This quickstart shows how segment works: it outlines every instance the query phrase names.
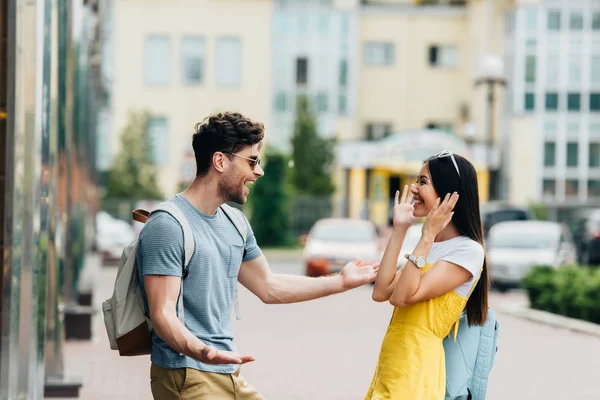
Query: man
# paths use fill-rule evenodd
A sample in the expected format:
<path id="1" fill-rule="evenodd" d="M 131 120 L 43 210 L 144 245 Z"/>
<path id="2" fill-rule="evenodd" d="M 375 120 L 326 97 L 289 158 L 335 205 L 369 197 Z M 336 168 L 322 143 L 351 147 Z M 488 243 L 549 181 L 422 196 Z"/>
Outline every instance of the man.
<path id="1" fill-rule="evenodd" d="M 255 360 L 252 356 L 238 355 L 234 349 L 231 316 L 238 281 L 267 304 L 300 302 L 342 292 L 375 280 L 378 265 L 358 266 L 356 262 L 347 264 L 338 275 L 320 278 L 273 274 L 257 243 L 247 220 L 242 218 L 248 229 L 245 251 L 243 237 L 220 206 L 227 202 L 245 203 L 250 190 L 249 186 L 265 174 L 260 165 L 260 151 L 264 134 L 264 126 L 237 113 L 220 113 L 209 117 L 201 124 L 197 124 L 192 142 L 197 166 L 197 177 L 186 190 L 171 200 L 182 210 L 193 232 L 195 247 L 183 285 L 183 300 L 185 325 L 178 320 L 177 311 L 184 260 L 183 232 L 180 224 L 169 213 L 159 212 L 152 214 L 141 233 L 139 239 L 137 259 L 146 309 L 154 326 L 151 360 L 151 387 L 154 398 L 163 400 L 174 399 L 263 399 L 239 374 L 239 365 Z"/>

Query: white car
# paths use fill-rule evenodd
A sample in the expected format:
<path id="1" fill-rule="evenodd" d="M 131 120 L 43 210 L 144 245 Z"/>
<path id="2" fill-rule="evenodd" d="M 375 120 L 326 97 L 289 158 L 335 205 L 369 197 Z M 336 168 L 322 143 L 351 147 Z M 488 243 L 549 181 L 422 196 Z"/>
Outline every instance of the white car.
<path id="1" fill-rule="evenodd" d="M 326 275 L 341 270 L 348 262 L 358 259 L 364 263 L 370 264 L 380 260 L 378 233 L 373 223 L 366 220 L 339 218 L 328 218 L 317 221 L 311 229 L 307 237 L 303 256 L 307 276 L 317 276 Z"/>
<path id="2" fill-rule="evenodd" d="M 502 291 L 512 287 L 519 287 L 522 280 L 534 265 L 544 265 L 556 268 L 566 265 L 576 263 L 576 249 L 569 230 L 560 223 L 548 221 L 531 221 L 518 221 L 502 222 L 495 225 L 490 229 L 486 245 L 488 263 L 491 280 L 498 289 Z"/>

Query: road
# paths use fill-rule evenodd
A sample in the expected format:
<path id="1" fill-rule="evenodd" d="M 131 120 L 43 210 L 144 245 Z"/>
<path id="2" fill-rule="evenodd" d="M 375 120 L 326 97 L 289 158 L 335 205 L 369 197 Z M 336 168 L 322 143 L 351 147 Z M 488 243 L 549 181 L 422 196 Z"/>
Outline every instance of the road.
<path id="1" fill-rule="evenodd" d="M 257 357 L 256 362 L 245 365 L 241 372 L 268 400 L 354 400 L 362 399 L 370 382 L 383 336 L 393 310 L 388 303 L 374 303 L 370 297 L 370 285 L 344 293 L 310 302 L 287 305 L 264 305 L 244 288 L 240 288 L 241 321 L 233 321 L 239 352 Z M 600 399 L 600 338 L 593 337 L 540 325 L 500 314 L 499 357 L 490 377 L 487 400 L 572 400 Z M 144 357 L 121 357 L 109 350 L 101 313 L 97 313 L 94 323 L 94 340 L 83 342 L 68 342 L 65 346 L 65 360 L 67 375 L 80 377 L 85 381 L 79 398 L 86 400 L 101 399 L 121 400 L 149 399 L 149 360 Z M 116 268 L 104 268 L 99 278 L 95 304 L 111 294 Z M 498 307 L 504 302 L 525 301 L 522 292 L 510 292 L 506 294 L 493 293 L 491 299 L 492 307 Z M 276 272 L 299 274 L 303 271 L 299 262 L 274 262 L 270 267 Z"/>

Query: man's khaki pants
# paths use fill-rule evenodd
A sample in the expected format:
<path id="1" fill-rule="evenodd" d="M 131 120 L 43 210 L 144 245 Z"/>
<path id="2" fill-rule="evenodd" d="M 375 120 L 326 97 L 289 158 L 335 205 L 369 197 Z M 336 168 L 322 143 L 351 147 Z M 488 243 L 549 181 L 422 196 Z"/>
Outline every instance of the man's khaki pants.
<path id="1" fill-rule="evenodd" d="M 151 389 L 154 399 L 159 400 L 263 400 L 265 399 L 239 375 L 239 370 L 232 374 L 213 373 L 201 371 L 189 368 L 166 369 L 152 363 L 150 373 Z"/>

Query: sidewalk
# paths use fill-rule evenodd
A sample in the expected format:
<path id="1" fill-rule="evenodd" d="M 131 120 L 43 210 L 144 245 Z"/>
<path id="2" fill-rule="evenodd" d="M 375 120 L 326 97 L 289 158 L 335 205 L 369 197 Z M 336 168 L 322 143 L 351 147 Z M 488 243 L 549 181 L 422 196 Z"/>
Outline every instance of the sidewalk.
<path id="1" fill-rule="evenodd" d="M 83 384 L 80 393 L 80 399 L 91 400 L 122 400 L 146 400 L 152 398 L 149 381 L 150 360 L 149 356 L 127 357 L 119 357 L 118 352 L 110 349 L 101 311 L 101 303 L 112 295 L 112 289 L 117 271 L 117 267 L 98 268 L 98 275 L 95 279 L 93 301 L 96 312 L 93 319 L 93 339 L 89 341 L 69 341 L 65 343 L 64 350 L 65 374 L 67 376 L 81 379 Z"/>

